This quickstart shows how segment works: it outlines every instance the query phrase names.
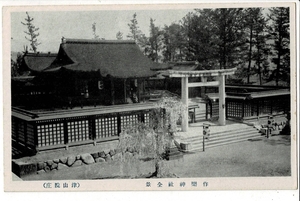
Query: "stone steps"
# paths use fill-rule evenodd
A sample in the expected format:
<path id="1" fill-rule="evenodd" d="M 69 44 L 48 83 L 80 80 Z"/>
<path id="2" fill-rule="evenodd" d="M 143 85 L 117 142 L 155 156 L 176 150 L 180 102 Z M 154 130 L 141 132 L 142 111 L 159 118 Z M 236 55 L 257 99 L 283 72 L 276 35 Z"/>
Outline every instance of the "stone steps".
<path id="1" fill-rule="evenodd" d="M 262 138 L 262 136 L 255 128 L 251 127 L 247 128 L 245 128 L 237 130 L 232 130 L 221 132 L 211 134 L 208 139 L 205 140 L 205 149 L 208 149 L 213 147 L 225 145 L 249 140 L 250 139 Z M 195 136 L 184 139 L 184 142 L 188 143 L 191 145 L 190 152 L 196 152 L 203 151 L 203 135 L 198 135 L 200 136 Z"/>

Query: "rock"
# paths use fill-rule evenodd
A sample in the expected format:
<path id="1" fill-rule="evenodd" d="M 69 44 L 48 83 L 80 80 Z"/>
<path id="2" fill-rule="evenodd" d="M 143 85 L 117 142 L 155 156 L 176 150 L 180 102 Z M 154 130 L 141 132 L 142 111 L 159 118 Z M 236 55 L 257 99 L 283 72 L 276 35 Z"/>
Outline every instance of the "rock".
<path id="1" fill-rule="evenodd" d="M 96 163 L 101 162 L 105 162 L 107 161 L 103 158 L 99 157 L 100 158 L 96 158 L 95 161 Z"/>
<path id="2" fill-rule="evenodd" d="M 41 170 L 45 168 L 44 167 L 46 166 L 46 163 L 42 162 L 38 162 L 37 165 L 37 170 Z"/>
<path id="3" fill-rule="evenodd" d="M 67 160 L 67 164 L 68 166 L 72 166 L 74 163 L 76 159 L 75 156 L 69 156 Z"/>
<path id="4" fill-rule="evenodd" d="M 82 161 L 80 160 L 79 160 L 75 161 L 75 163 L 71 166 L 73 167 L 77 167 L 82 165 Z"/>
<path id="5" fill-rule="evenodd" d="M 60 160 L 58 159 L 54 159 L 53 162 L 55 163 L 59 163 Z"/>
<path id="6" fill-rule="evenodd" d="M 58 165 L 57 169 L 59 170 L 69 168 L 68 166 L 62 163 L 58 163 Z"/>
<path id="7" fill-rule="evenodd" d="M 95 159 L 99 158 L 99 154 L 97 153 L 93 153 L 91 154 L 94 159 Z"/>
<path id="8" fill-rule="evenodd" d="M 105 158 L 106 163 L 107 162 L 110 162 L 112 159 L 110 155 L 108 153 Z"/>
<path id="9" fill-rule="evenodd" d="M 44 169 L 45 172 L 50 172 L 51 170 L 49 166 L 45 166 Z"/>
<path id="10" fill-rule="evenodd" d="M 53 163 L 51 167 L 51 170 L 55 169 L 59 166 L 58 165 L 57 163 Z"/>
<path id="11" fill-rule="evenodd" d="M 108 150 L 104 150 L 105 155 L 109 154 L 110 150 L 111 149 L 106 149 Z"/>
<path id="12" fill-rule="evenodd" d="M 46 173 L 44 169 L 40 169 L 42 170 L 38 170 L 37 173 L 37 174 L 41 174 Z"/>
<path id="13" fill-rule="evenodd" d="M 112 155 L 112 160 L 116 161 L 120 161 L 122 157 L 122 153 L 116 153 L 113 157 Z"/>
<path id="14" fill-rule="evenodd" d="M 105 158 L 105 154 L 106 155 L 103 151 L 98 153 L 99 157 L 104 158 Z"/>
<path id="15" fill-rule="evenodd" d="M 87 154 L 82 154 L 81 156 L 81 160 L 86 164 L 91 164 L 95 162 L 94 159 L 91 154 L 85 153 Z"/>
<path id="16" fill-rule="evenodd" d="M 116 154 L 115 151 L 116 150 L 110 150 L 109 154 L 111 155 L 109 156 L 114 156 Z"/>
<path id="17" fill-rule="evenodd" d="M 81 159 L 81 155 L 77 155 L 76 158 L 76 160 L 80 160 Z"/>
<path id="18" fill-rule="evenodd" d="M 66 164 L 67 162 L 67 157 L 64 157 L 59 159 L 61 163 Z"/>
<path id="19" fill-rule="evenodd" d="M 50 166 L 54 163 L 53 160 L 49 160 L 46 162 L 48 166 Z"/>

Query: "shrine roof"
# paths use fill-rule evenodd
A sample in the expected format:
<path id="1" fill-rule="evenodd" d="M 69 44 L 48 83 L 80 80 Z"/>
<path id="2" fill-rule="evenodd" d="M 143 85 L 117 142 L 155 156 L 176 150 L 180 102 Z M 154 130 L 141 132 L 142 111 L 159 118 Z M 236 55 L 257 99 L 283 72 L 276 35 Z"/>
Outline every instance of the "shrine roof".
<path id="1" fill-rule="evenodd" d="M 155 76 L 156 72 L 150 70 L 151 68 L 158 67 L 160 64 L 154 62 L 145 56 L 143 54 L 136 43 L 130 40 L 95 40 L 73 39 L 63 39 L 63 40 L 60 46 L 59 52 L 57 57 L 51 65 L 46 71 L 55 71 L 63 68 L 74 71 L 99 71 L 102 76 L 110 75 L 110 76 L 118 78 L 135 78 Z"/>

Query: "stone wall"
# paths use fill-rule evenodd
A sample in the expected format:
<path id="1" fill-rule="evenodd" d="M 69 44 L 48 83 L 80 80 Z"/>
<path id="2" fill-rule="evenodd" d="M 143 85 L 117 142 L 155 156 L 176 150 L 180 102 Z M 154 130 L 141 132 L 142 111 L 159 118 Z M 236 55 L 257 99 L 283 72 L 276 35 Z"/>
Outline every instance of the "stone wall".
<path id="1" fill-rule="evenodd" d="M 113 149 L 102 151 L 91 153 L 85 153 L 78 155 L 72 155 L 70 156 L 57 158 L 45 161 L 41 161 L 32 163 L 28 163 L 20 162 L 16 160 L 13 160 L 13 172 L 20 177 L 31 174 L 41 174 L 53 171 L 54 170 L 60 170 L 68 168 L 76 167 L 84 165 L 88 165 L 96 163 L 109 163 L 112 161 L 121 161 L 123 155 L 126 160 L 138 155 L 137 151 L 134 149 L 128 148 L 124 154 L 122 155 L 121 150 L 117 149 Z"/>

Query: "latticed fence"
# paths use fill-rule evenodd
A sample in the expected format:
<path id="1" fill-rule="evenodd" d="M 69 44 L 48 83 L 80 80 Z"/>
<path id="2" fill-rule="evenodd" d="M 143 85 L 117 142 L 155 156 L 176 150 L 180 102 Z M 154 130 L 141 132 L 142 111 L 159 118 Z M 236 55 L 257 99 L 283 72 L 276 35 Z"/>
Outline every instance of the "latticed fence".
<path id="1" fill-rule="evenodd" d="M 290 110 L 290 95 L 286 95 L 282 96 L 271 96 L 267 97 L 250 99 L 238 97 L 232 98 L 234 97 L 226 97 L 226 118 L 230 118 L 241 119 L 249 117 L 254 117 L 273 114 L 277 114 L 284 113 Z M 218 100 L 214 101 L 208 100 L 206 104 L 206 119 L 210 118 L 210 119 L 214 120 L 218 119 L 219 111 L 219 105 Z"/>
<path id="2" fill-rule="evenodd" d="M 113 140 L 117 140 L 123 128 L 127 126 L 137 124 L 138 122 L 142 122 L 149 124 L 151 120 L 151 112 L 154 108 L 154 105 L 151 106 L 143 107 L 136 107 L 133 111 L 131 107 L 127 108 L 130 111 L 126 111 L 126 107 L 113 109 L 113 107 L 109 107 L 112 112 L 102 109 L 98 111 L 93 110 L 82 113 L 82 109 L 80 113 L 75 111 L 63 114 L 57 113 L 48 114 L 44 113 L 40 117 L 38 114 L 34 116 L 26 115 L 21 110 L 13 111 L 12 120 L 12 138 L 13 142 L 26 148 L 34 151 L 38 151 L 61 148 L 72 146 Z"/>

